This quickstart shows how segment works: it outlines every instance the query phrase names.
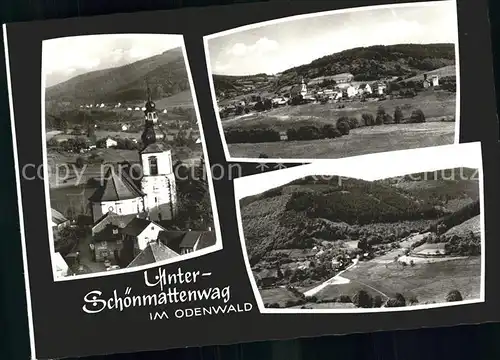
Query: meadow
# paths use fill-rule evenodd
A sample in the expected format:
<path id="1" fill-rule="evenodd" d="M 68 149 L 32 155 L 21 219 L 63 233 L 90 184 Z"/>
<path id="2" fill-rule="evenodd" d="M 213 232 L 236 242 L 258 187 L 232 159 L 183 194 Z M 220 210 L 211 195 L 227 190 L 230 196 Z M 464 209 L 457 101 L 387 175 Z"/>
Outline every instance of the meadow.
<path id="1" fill-rule="evenodd" d="M 397 106 L 402 110 L 404 120 L 409 118 L 414 110 L 421 109 L 427 122 L 414 124 L 406 123 L 354 128 L 346 135 L 339 138 L 301 141 L 288 141 L 253 143 L 238 143 L 228 144 L 230 157 L 241 158 L 258 158 L 262 153 L 271 158 L 339 158 L 381 152 L 453 144 L 455 137 L 456 94 L 442 91 L 424 91 L 414 98 L 397 98 L 380 101 L 368 101 L 362 102 L 358 100 L 345 102 L 341 106 L 337 103 L 320 104 L 316 103 L 276 108 L 262 113 L 252 113 L 222 121 L 224 130 L 237 129 L 246 130 L 262 128 L 270 128 L 277 131 L 283 131 L 308 125 L 318 126 L 335 125 L 337 120 L 342 117 L 356 118 L 361 125 L 361 115 L 366 113 L 376 116 L 378 109 L 382 106 L 387 114 L 392 116 Z"/>

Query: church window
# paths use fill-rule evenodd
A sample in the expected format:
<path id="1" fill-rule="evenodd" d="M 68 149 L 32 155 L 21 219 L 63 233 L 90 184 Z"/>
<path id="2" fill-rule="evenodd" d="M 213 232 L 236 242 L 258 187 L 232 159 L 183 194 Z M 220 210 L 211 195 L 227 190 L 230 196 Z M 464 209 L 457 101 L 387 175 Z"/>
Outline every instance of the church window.
<path id="1" fill-rule="evenodd" d="M 150 156 L 148 160 L 149 160 L 150 174 L 151 175 L 158 175 L 158 165 L 157 158 L 154 156 Z"/>

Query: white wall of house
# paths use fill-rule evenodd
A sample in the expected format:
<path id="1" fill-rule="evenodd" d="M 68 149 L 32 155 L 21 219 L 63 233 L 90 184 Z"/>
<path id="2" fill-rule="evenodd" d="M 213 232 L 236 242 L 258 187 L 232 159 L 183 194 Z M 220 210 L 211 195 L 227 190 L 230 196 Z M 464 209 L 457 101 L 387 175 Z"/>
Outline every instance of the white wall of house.
<path id="1" fill-rule="evenodd" d="M 350 98 L 356 96 L 357 92 L 355 88 L 352 86 L 351 86 L 346 89 L 347 95 Z"/>
<path id="2" fill-rule="evenodd" d="M 118 145 L 117 144 L 117 142 L 115 140 L 108 138 L 105 143 L 106 144 L 106 148 L 110 148 L 110 147 Z"/>
<path id="3" fill-rule="evenodd" d="M 119 215 L 125 215 L 136 214 L 144 211 L 144 203 L 143 199 L 139 197 L 131 199 L 119 201 L 106 201 L 92 204 L 93 216 L 93 221 L 96 222 L 100 218 L 106 214 L 111 211 Z"/>
<path id="4" fill-rule="evenodd" d="M 156 241 L 158 237 L 159 232 L 164 230 L 163 228 L 153 222 L 151 222 L 137 237 L 137 244 L 139 248 L 140 251 L 144 250 L 151 241 Z"/>

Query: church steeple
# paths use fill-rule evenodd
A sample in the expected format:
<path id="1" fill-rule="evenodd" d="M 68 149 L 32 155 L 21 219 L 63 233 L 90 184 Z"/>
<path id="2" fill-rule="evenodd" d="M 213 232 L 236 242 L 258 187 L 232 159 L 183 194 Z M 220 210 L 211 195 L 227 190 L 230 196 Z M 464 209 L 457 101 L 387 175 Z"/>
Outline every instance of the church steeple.
<path id="1" fill-rule="evenodd" d="M 165 135 L 158 126 L 158 115 L 156 111 L 156 106 L 152 99 L 151 91 L 148 83 L 146 81 L 147 93 L 147 100 L 144 107 L 145 121 L 144 129 L 143 133 L 141 137 L 143 144 L 144 149 L 149 145 L 156 142 L 158 140 L 163 140 L 165 137 Z"/>

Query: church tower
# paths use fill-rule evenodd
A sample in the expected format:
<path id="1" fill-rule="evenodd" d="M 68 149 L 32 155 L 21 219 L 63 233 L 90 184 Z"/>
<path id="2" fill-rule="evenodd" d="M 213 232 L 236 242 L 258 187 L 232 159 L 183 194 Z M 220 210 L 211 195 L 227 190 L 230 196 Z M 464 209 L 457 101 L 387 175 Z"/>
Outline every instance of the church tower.
<path id="1" fill-rule="evenodd" d="M 177 210 L 176 183 L 175 175 L 173 169 L 171 150 L 167 148 L 163 142 L 165 138 L 165 134 L 158 125 L 158 115 L 148 86 L 148 99 L 145 105 L 145 121 L 143 133 L 141 137 L 143 145 L 140 155 L 142 166 L 143 176 L 141 182 L 141 190 L 145 195 L 144 207 L 149 216 L 150 220 L 154 221 L 171 220 L 175 217 Z"/>

